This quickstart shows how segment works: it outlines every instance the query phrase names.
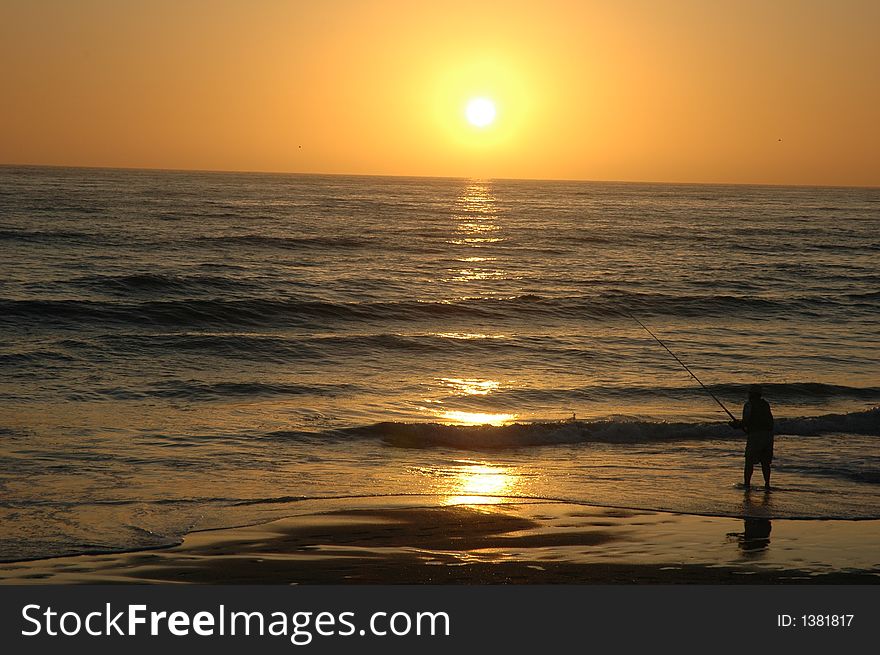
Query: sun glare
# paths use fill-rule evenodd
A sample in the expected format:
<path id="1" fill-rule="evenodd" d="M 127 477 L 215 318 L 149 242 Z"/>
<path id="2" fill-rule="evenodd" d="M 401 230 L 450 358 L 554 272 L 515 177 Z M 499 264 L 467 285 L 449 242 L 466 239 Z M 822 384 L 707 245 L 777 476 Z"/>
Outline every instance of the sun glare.
<path id="1" fill-rule="evenodd" d="M 470 100 L 467 104 L 465 111 L 465 115 L 469 123 L 477 127 L 482 128 L 488 126 L 495 120 L 496 114 L 496 109 L 494 104 L 489 98 L 479 97 Z"/>
<path id="2" fill-rule="evenodd" d="M 450 410 L 437 412 L 437 414 L 441 420 L 448 421 L 464 425 L 487 425 L 500 426 L 515 421 L 519 415 L 515 414 L 499 413 L 486 413 L 472 412 Z"/>

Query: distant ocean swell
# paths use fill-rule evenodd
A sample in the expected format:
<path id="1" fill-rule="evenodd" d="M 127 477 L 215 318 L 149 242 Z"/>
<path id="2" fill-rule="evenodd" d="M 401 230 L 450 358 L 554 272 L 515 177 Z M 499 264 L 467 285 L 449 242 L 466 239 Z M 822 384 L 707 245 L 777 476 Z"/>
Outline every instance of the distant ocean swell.
<path id="1" fill-rule="evenodd" d="M 766 317 L 771 314 L 825 315 L 836 307 L 844 311 L 880 309 L 880 294 L 869 292 L 836 298 L 825 294 L 781 298 L 726 295 L 689 295 L 606 292 L 590 296 L 570 297 L 544 297 L 531 294 L 494 298 L 473 297 L 449 301 L 393 301 L 337 302 L 313 299 L 235 298 L 203 298 L 180 300 L 148 300 L 133 302 L 74 299 L 46 300 L 0 300 L 0 323 L 35 321 L 73 324 L 106 323 L 139 326 L 152 324 L 170 326 L 277 326 L 279 320 L 287 324 L 318 320 L 349 321 L 407 320 L 417 321 L 440 317 L 513 319 L 522 315 L 579 319 L 623 316 L 622 309 L 685 317 L 726 316 L 735 311 L 740 316 Z M 186 284 L 201 284 L 203 290 L 210 291 L 210 286 L 239 284 L 210 279 L 199 281 L 165 280 L 154 277 L 139 276 L 107 284 L 106 291 L 111 292 L 124 288 L 137 293 Z"/>
<path id="2" fill-rule="evenodd" d="M 90 395 L 95 398 L 101 395 L 118 398 L 125 394 L 133 398 L 138 397 L 181 398 L 195 401 L 239 397 L 284 397 L 302 395 L 351 395 L 371 392 L 382 393 L 382 389 L 374 389 L 356 384 L 291 384 L 244 381 L 206 383 L 195 380 L 177 380 L 155 383 L 144 387 L 120 390 L 95 389 Z M 508 389 L 492 391 L 491 396 L 474 396 L 456 397 L 462 408 L 475 409 L 501 407 L 512 409 L 532 403 L 561 403 L 616 399 L 625 407 L 628 398 L 651 397 L 677 399 L 703 398 L 701 389 L 694 386 L 681 387 L 607 386 L 596 385 L 577 388 Z M 846 399 L 880 402 L 880 387 L 851 387 L 818 383 L 801 383 L 785 384 L 763 384 L 766 394 L 776 402 L 804 403 Z M 706 387 L 722 398 L 737 398 L 743 395 L 743 385 L 716 384 Z"/>
<path id="3" fill-rule="evenodd" d="M 225 234 L 200 236 L 181 241 L 170 241 L 145 234 L 137 236 L 138 243 L 191 248 L 259 248 L 288 250 L 313 249 L 341 250 L 352 249 L 404 249 L 411 252 L 427 248 L 434 250 L 445 246 L 446 240 L 435 240 L 447 236 L 435 228 L 426 227 L 419 229 L 410 229 L 408 235 L 421 238 L 404 243 L 378 235 L 341 235 L 323 236 L 307 235 Z M 615 227 L 605 226 L 602 233 L 578 233 L 562 235 L 557 239 L 558 245 L 575 245 L 622 246 L 649 243 L 664 243 L 713 244 L 720 238 L 730 237 L 741 241 L 739 247 L 746 250 L 763 251 L 768 247 L 767 236 L 762 229 L 748 230 L 739 225 L 735 230 L 717 229 L 710 233 L 655 230 L 632 226 L 624 232 Z M 111 243 L 124 244 L 123 240 L 108 238 L 108 235 L 85 231 L 19 228 L 15 229 L 0 229 L 0 241 L 43 243 L 62 242 L 66 245 L 106 245 Z M 789 235 L 795 240 L 807 236 L 816 241 L 807 245 L 808 250 L 817 251 L 830 250 L 836 252 L 867 252 L 880 250 L 880 241 L 846 243 L 839 232 L 783 227 L 774 236 Z M 191 213 L 162 213 L 152 217 L 164 220 L 184 220 L 189 219 L 208 220 L 241 218 L 240 211 L 216 212 L 202 210 Z M 100 213 L 98 209 L 82 207 L 68 208 L 53 206 L 31 209 L 46 212 Z M 786 239 L 780 239 L 772 244 L 781 252 L 796 250 L 803 253 L 801 244 L 793 245 Z M 539 249 L 556 250 L 551 246 L 543 246 Z M 468 216 L 469 212 L 461 212 L 462 216 Z M 475 213 L 478 218 L 484 215 Z"/>
<path id="4" fill-rule="evenodd" d="M 346 383 L 330 384 L 292 384 L 251 381 L 225 382 L 204 382 L 196 380 L 176 380 L 153 383 L 139 387 L 100 387 L 68 394 L 64 397 L 69 401 L 134 400 L 153 398 L 177 399 L 198 402 L 222 401 L 235 399 L 284 398 L 299 396 L 349 397 L 372 393 L 380 396 L 384 390 L 363 385 Z M 583 402 L 617 400 L 623 408 L 631 401 L 643 398 L 663 398 L 680 400 L 703 399 L 702 391 L 695 387 L 629 387 L 594 386 L 579 388 L 514 389 L 494 391 L 489 399 L 485 396 L 455 397 L 457 408 L 488 411 L 500 409 L 516 410 L 531 403 L 565 404 Z M 817 383 L 789 384 L 769 384 L 764 386 L 774 402 L 803 404 L 820 403 L 833 399 L 880 401 L 880 388 L 868 387 L 847 387 Z M 709 390 L 723 398 L 734 398 L 742 395 L 742 387 L 734 385 L 710 385 Z M 0 363 L 9 363 L 9 357 L 0 357 Z"/>
<path id="5" fill-rule="evenodd" d="M 219 292 L 232 292 L 240 290 L 252 290 L 260 287 L 244 278 L 218 275 L 182 275 L 151 273 L 136 273 L 123 275 L 98 275 L 84 276 L 72 279 L 68 284 L 89 291 L 114 295 L 122 294 L 131 295 L 151 295 L 155 293 L 168 294 L 185 294 Z"/>
<path id="6" fill-rule="evenodd" d="M 120 388 L 99 388 L 67 395 L 67 400 L 76 401 L 119 400 L 138 400 L 148 398 L 178 399 L 199 402 L 228 400 L 238 398 L 279 397 L 290 397 L 304 395 L 336 396 L 357 393 L 361 389 L 355 384 L 335 384 L 315 385 L 249 382 L 203 383 L 195 381 L 167 381 L 153 384 L 140 389 Z"/>

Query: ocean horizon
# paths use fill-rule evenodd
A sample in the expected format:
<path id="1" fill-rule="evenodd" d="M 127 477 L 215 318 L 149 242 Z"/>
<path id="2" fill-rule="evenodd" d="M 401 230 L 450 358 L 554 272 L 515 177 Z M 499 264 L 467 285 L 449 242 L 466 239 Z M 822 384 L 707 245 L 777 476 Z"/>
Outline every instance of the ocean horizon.
<path id="1" fill-rule="evenodd" d="M 816 189 L 880 189 L 880 185 L 808 183 L 792 183 L 749 181 L 741 182 L 715 181 L 628 179 L 512 177 L 452 175 L 436 175 L 422 174 L 334 172 L 281 170 L 265 169 L 184 168 L 170 167 L 109 165 L 74 165 L 43 163 L 14 163 L 0 163 L 0 168 L 19 169 L 59 169 L 89 171 L 108 171 L 158 173 L 253 175 L 308 177 L 328 177 L 409 179 L 499 182 L 529 182 L 640 185 L 690 186 L 811 188 Z"/>

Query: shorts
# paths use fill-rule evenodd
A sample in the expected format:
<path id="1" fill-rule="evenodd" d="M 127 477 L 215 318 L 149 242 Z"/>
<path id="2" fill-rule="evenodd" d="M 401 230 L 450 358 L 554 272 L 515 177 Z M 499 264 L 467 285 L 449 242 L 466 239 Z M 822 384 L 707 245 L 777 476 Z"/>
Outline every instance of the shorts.
<path id="1" fill-rule="evenodd" d="M 757 431 L 749 434 L 747 441 L 745 453 L 745 459 L 747 464 L 764 463 L 768 464 L 772 462 L 773 456 L 773 435 L 766 431 Z"/>

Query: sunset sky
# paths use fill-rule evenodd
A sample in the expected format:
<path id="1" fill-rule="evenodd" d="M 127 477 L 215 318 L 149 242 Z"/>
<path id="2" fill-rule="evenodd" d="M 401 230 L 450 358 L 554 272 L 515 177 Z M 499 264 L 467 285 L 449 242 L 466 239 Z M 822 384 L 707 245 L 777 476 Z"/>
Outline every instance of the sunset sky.
<path id="1" fill-rule="evenodd" d="M 214 0 L 0 0 L 0 163 L 333 173 L 652 181 L 859 185 L 880 185 L 880 1 L 602 2 L 575 1 L 481 2 Z M 480 128 L 466 121 L 465 107 L 471 98 L 489 98 L 497 111 L 493 122 Z"/>

